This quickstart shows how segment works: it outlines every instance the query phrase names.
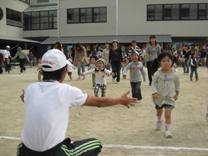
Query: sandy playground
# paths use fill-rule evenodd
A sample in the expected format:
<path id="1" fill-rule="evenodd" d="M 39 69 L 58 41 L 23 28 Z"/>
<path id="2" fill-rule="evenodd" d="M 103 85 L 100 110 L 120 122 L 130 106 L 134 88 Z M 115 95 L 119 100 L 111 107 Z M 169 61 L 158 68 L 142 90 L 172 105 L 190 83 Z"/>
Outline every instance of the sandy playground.
<path id="1" fill-rule="evenodd" d="M 156 120 L 154 107 L 151 98 L 151 90 L 147 82 L 142 82 L 142 87 L 143 101 L 135 106 L 128 109 L 122 106 L 117 106 L 105 108 L 79 107 L 73 108 L 71 111 L 70 120 L 71 122 L 66 135 L 73 139 L 82 139 L 91 137 L 95 137 L 99 139 L 103 142 L 104 146 L 103 150 L 100 156 L 208 156 L 208 122 L 205 121 L 206 108 L 208 104 L 208 71 L 204 68 L 199 68 L 199 82 L 190 82 L 188 76 L 182 73 L 182 69 L 178 68 L 178 74 L 180 75 L 181 85 L 181 91 L 179 99 L 173 112 L 173 127 L 172 125 L 173 139 L 164 139 L 164 130 L 158 132 L 154 130 Z M 21 102 L 19 97 L 21 90 L 31 83 L 37 81 L 37 72 L 36 68 L 28 68 L 25 74 L 19 75 L 19 68 L 16 68 L 9 74 L 0 75 L 0 156 L 16 156 L 16 146 L 20 141 L 18 140 L 23 126 L 24 110 L 24 104 Z M 115 97 L 120 95 L 130 89 L 130 85 L 128 80 L 123 80 L 118 84 L 111 84 L 111 77 L 108 78 L 107 95 Z M 64 82 L 81 88 L 91 95 L 93 95 L 91 80 L 91 76 L 89 76 L 83 81 L 69 81 L 67 76 Z M 76 74 L 73 72 L 73 78 L 76 79 Z M 4 138 L 6 137 L 13 137 L 11 138 Z"/>

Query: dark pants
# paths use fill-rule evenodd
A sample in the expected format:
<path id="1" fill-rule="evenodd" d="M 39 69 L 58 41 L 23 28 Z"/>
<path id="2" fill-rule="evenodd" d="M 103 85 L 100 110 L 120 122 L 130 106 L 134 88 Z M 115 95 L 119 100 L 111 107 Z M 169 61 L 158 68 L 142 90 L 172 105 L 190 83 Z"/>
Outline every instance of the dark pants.
<path id="1" fill-rule="evenodd" d="M 138 100 L 142 100 L 141 89 L 141 82 L 131 82 L 132 96 L 133 98 L 137 98 Z"/>
<path id="2" fill-rule="evenodd" d="M 149 81 L 149 85 L 151 85 L 152 81 L 152 77 L 157 70 L 158 69 L 158 65 L 157 60 L 153 60 L 155 61 L 148 61 L 147 64 L 148 77 Z"/>
<path id="3" fill-rule="evenodd" d="M 26 60 L 24 59 L 19 59 L 19 64 L 20 62 L 19 67 L 20 65 L 20 71 L 21 73 L 26 70 L 25 65 Z"/>
<path id="4" fill-rule="evenodd" d="M 193 76 L 194 73 L 195 75 L 195 79 L 198 80 L 198 73 L 197 68 L 193 67 L 191 67 L 190 80 L 192 80 Z"/>
<path id="5" fill-rule="evenodd" d="M 11 66 L 10 59 L 8 57 L 7 60 L 6 58 L 4 62 L 5 68 L 5 72 L 10 72 L 11 68 Z"/>
<path id="6" fill-rule="evenodd" d="M 112 64 L 111 62 L 112 71 L 114 74 L 113 79 L 117 78 L 115 79 L 117 80 L 115 81 L 120 82 L 120 77 L 121 63 L 119 62 L 113 62 Z"/>
<path id="7" fill-rule="evenodd" d="M 61 143 L 51 149 L 47 150 L 48 151 L 40 152 L 34 151 L 28 148 L 22 143 L 18 145 L 17 152 L 17 156 L 97 156 L 101 151 L 102 146 L 100 141 L 96 139 L 92 138 L 79 141 L 71 142 L 70 138 L 66 139 Z"/>

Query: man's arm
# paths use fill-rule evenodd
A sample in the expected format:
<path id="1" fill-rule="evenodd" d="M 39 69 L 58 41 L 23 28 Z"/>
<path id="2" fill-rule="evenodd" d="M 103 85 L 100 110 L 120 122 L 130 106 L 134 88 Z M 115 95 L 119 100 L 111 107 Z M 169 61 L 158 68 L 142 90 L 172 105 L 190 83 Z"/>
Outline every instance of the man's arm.
<path id="1" fill-rule="evenodd" d="M 120 97 L 118 98 L 102 97 L 88 96 L 88 97 L 84 105 L 85 106 L 90 106 L 101 107 L 105 107 L 112 106 L 120 104 L 125 106 L 129 108 L 131 105 L 135 105 L 133 104 L 137 102 L 136 98 L 131 98 L 127 96 L 130 92 L 128 90 L 128 92 L 124 94 Z"/>

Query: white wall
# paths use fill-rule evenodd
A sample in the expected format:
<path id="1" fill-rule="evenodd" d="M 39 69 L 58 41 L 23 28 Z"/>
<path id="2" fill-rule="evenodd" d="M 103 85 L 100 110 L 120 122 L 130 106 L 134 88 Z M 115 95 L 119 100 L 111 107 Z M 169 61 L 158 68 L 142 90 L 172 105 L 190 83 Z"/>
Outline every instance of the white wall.
<path id="1" fill-rule="evenodd" d="M 18 11 L 23 12 L 23 10 L 25 10 L 28 6 L 27 4 L 22 2 L 18 0 L 0 0 L 1 2 L 0 1 L 0 6 L 3 10 L 4 14 L 3 18 L 0 22 L 0 36 L 5 36 L 9 37 L 22 38 L 23 34 L 23 29 L 18 27 L 12 26 L 7 25 L 6 22 L 6 8 L 8 8 Z"/>
<path id="2" fill-rule="evenodd" d="M 148 21 L 146 20 L 147 16 L 146 14 L 147 10 L 146 8 L 147 4 L 164 4 L 171 3 L 169 4 L 180 3 L 208 3 L 208 0 L 127 0 L 119 0 L 119 34 L 122 35 L 134 35 L 139 34 L 137 35 L 158 34 L 170 34 L 175 37 L 203 37 L 203 36 L 207 37 L 208 35 L 208 20 L 203 21 L 152 21 Z"/>
<path id="3" fill-rule="evenodd" d="M 60 13 L 60 18 L 61 24 L 60 22 L 60 27 L 61 33 L 60 31 L 61 36 L 86 36 L 105 35 L 114 35 L 115 33 L 116 14 L 115 5 L 116 5 L 115 0 L 61 0 L 60 3 L 61 12 Z M 92 23 L 72 24 L 67 24 L 67 9 L 69 8 L 73 8 L 92 7 L 103 7 L 101 6 L 106 6 L 107 8 L 107 23 Z"/>

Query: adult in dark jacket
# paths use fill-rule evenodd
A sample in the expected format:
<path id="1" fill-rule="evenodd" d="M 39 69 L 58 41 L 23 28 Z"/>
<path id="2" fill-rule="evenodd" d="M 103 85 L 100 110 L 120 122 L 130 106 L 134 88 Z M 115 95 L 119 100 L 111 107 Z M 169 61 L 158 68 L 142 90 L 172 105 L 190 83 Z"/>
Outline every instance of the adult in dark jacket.
<path id="1" fill-rule="evenodd" d="M 122 52 L 120 48 L 118 46 L 118 41 L 113 40 L 115 41 L 112 42 L 112 46 L 110 50 L 109 59 L 110 64 L 111 64 L 113 76 L 113 80 L 114 82 L 116 78 L 116 82 L 120 82 L 120 72 L 121 68 L 122 56 Z"/>

